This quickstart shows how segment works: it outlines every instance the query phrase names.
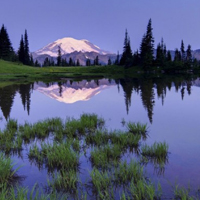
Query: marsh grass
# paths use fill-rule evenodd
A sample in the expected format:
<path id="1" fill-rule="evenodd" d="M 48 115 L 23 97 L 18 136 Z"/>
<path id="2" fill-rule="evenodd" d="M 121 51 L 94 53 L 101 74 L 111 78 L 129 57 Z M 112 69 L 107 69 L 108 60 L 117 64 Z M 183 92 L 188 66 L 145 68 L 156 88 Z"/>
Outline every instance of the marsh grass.
<path id="1" fill-rule="evenodd" d="M 105 122 L 102 118 L 97 118 L 99 117 L 95 114 L 82 114 L 79 120 L 72 118 L 68 118 L 65 123 L 65 131 L 67 136 L 70 137 L 78 137 L 87 136 L 85 135 L 94 132 L 95 130 L 103 127 Z"/>
<path id="2" fill-rule="evenodd" d="M 60 172 L 54 173 L 53 173 L 52 177 L 53 177 L 51 181 L 48 181 L 48 185 L 52 188 L 54 189 L 52 190 L 63 191 L 72 193 L 76 192 L 77 188 L 77 187 L 79 180 L 77 176 L 77 172 L 73 170 L 70 170 L 66 172 L 66 170 L 60 170 Z"/>
<path id="3" fill-rule="evenodd" d="M 20 167 L 19 167 L 14 170 L 13 169 L 14 165 L 10 157 L 6 157 L 5 154 L 1 153 L 0 154 L 0 185 L 1 185 L 5 184 L 10 185 L 15 182 L 17 182 L 17 179 L 21 178 L 17 175 L 17 173 L 15 172 L 17 172 Z"/>
<path id="4" fill-rule="evenodd" d="M 92 133 L 88 134 L 85 139 L 87 145 L 101 146 L 102 145 L 108 144 L 110 139 L 110 134 L 109 136 L 106 130 L 99 129 L 101 130 L 98 129 Z"/>
<path id="5" fill-rule="evenodd" d="M 98 195 L 100 199 L 108 199 L 108 198 L 112 199 L 112 195 L 110 190 L 112 189 L 111 187 L 112 179 L 110 177 L 108 172 L 106 171 L 102 172 L 95 168 L 94 167 L 90 173 L 92 183 L 96 193 L 97 193 L 97 197 Z"/>
<path id="6" fill-rule="evenodd" d="M 143 168 L 138 162 L 134 162 L 132 159 L 130 163 L 128 163 L 125 161 L 121 163 L 120 163 L 118 167 L 114 169 L 114 172 L 115 182 L 119 184 L 126 184 L 132 181 L 135 183 L 136 183 L 140 180 L 143 179 L 144 175 Z"/>
<path id="7" fill-rule="evenodd" d="M 141 135 L 144 140 L 146 140 L 148 135 L 147 132 L 147 124 L 141 124 L 140 122 L 136 123 L 128 122 L 126 125 L 127 130 L 131 133 Z"/>
<path id="8" fill-rule="evenodd" d="M 91 152 L 91 158 L 92 164 L 96 167 L 100 167 L 104 168 L 109 166 L 110 165 L 117 165 L 118 162 L 121 157 L 122 152 L 121 151 L 120 147 L 117 145 L 106 145 L 106 146 L 95 148 Z"/>
<path id="9" fill-rule="evenodd" d="M 94 114 L 82 114 L 79 119 L 68 118 L 64 121 L 59 118 L 46 119 L 32 124 L 27 122 L 23 125 L 18 125 L 17 120 L 9 120 L 4 130 L 0 132 L 0 150 L 6 153 L 19 150 L 21 152 L 28 142 L 29 149 L 28 154 L 29 162 L 35 164 L 39 169 L 46 167 L 52 178 L 49 182 L 49 188 L 53 191 L 58 191 L 75 194 L 78 200 L 83 191 L 90 195 L 90 189 L 91 182 L 94 195 L 97 199 L 115 199 L 114 196 L 121 199 L 154 199 L 158 198 L 160 190 L 153 185 L 145 176 L 143 169 L 143 165 L 153 162 L 153 164 L 161 169 L 166 165 L 168 158 L 168 145 L 165 143 L 155 143 L 151 146 L 145 145 L 141 146 L 141 141 L 147 138 L 147 125 L 138 123 L 125 123 L 127 131 L 118 131 L 120 130 L 108 131 L 105 127 L 105 121 Z M 12 162 L 4 154 L 0 154 L 0 159 L 3 160 L 0 164 L 0 185 L 5 183 L 10 184 L 15 178 L 17 172 L 12 170 L 13 166 Z M 87 178 L 86 183 L 81 183 L 78 178 L 81 171 L 80 167 L 82 158 L 84 151 L 84 159 L 88 159 L 93 168 L 90 173 L 89 183 Z M 15 191 L 15 195 L 11 198 L 18 198 L 18 200 L 27 199 L 28 190 L 23 188 Z M 136 154 L 138 162 L 134 160 L 119 162 L 128 155 L 133 156 L 133 152 Z M 4 194 L 8 197 L 13 191 L 4 190 L 10 194 Z M 183 194 L 177 190 L 177 199 L 179 194 Z M 87 195 L 80 198 L 87 199 Z M 116 193 L 119 190 L 119 197 Z M 115 195 L 113 189 L 115 186 Z M 35 196 L 31 198 L 36 200 Z M 25 195 L 22 195 L 22 190 Z M 133 147 L 135 151 L 132 151 Z"/>
<path id="10" fill-rule="evenodd" d="M 167 159 L 168 153 L 168 148 L 169 148 L 167 144 L 165 143 L 167 142 L 160 143 L 156 142 L 151 146 L 149 146 L 146 144 L 141 147 L 141 154 L 146 157 L 155 158 L 159 160 Z"/>
<path id="11" fill-rule="evenodd" d="M 179 187 L 179 185 L 176 185 L 174 189 L 174 196 L 176 200 L 193 200 L 198 198 L 194 198 L 196 197 L 190 195 L 190 188 L 187 188 L 187 189 L 183 187 Z"/>
<path id="12" fill-rule="evenodd" d="M 134 181 L 131 181 L 130 186 L 130 193 L 132 198 L 130 199 L 143 200 L 141 199 L 150 200 L 159 199 L 162 193 L 161 187 L 159 183 L 157 189 L 155 188 L 154 184 L 153 184 L 150 182 L 146 183 L 148 182 L 144 179 L 141 179 L 135 183 Z"/>
<path id="13" fill-rule="evenodd" d="M 6 186 L 8 185 L 4 184 L 1 189 L 0 195 L 0 199 L 3 200 L 59 200 L 66 200 L 68 199 L 66 195 L 60 195 L 59 193 L 55 192 L 54 192 L 50 194 L 44 194 L 43 191 L 36 188 L 37 185 L 35 183 L 35 186 L 30 190 L 27 188 L 18 186 L 14 187 L 8 187 Z"/>
<path id="14" fill-rule="evenodd" d="M 9 119 L 6 125 L 6 129 L 10 132 L 15 133 L 17 131 L 18 127 L 18 125 L 17 120 L 13 119 Z"/>
<path id="15" fill-rule="evenodd" d="M 126 133 L 119 131 L 115 131 L 111 133 L 110 134 L 110 140 L 112 144 L 114 144 L 119 145 L 121 149 L 124 149 L 136 147 L 136 148 L 139 147 L 139 142 L 141 139 L 141 135 L 137 134 L 133 134 L 129 132 L 127 133 Z"/>
<path id="16" fill-rule="evenodd" d="M 71 146 L 72 144 L 72 142 L 70 141 L 68 142 L 64 142 L 60 143 L 54 142 L 53 145 L 44 143 L 44 144 L 41 145 L 41 149 L 40 151 L 36 144 L 32 148 L 31 146 L 28 155 L 30 159 L 35 159 L 36 162 L 39 162 L 39 164 L 44 163 L 48 167 L 50 171 L 53 169 L 65 169 L 67 170 L 74 169 L 74 170 L 78 168 L 79 162 L 79 154 L 74 151 Z"/>

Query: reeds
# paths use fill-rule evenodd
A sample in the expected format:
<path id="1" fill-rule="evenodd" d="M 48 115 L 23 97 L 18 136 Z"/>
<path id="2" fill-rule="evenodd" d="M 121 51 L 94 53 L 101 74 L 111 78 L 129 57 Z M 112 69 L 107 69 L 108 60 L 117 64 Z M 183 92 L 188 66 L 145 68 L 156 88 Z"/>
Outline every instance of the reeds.
<path id="1" fill-rule="evenodd" d="M 0 154 L 0 185 L 6 184 L 9 185 L 13 182 L 15 182 L 15 180 L 20 176 L 17 176 L 16 172 L 17 172 L 19 168 L 18 168 L 14 170 L 13 169 L 14 165 L 10 157 L 6 157 L 5 154 L 1 153 Z"/>
<path id="2" fill-rule="evenodd" d="M 37 162 L 46 164 L 49 168 L 50 169 L 66 169 L 68 170 L 73 169 L 77 169 L 79 162 L 79 156 L 71 147 L 72 144 L 71 141 L 69 142 L 64 142 L 60 143 L 54 142 L 53 145 L 49 144 L 45 144 L 47 143 L 41 145 L 41 150 L 35 145 L 32 147 L 30 147 L 29 153 L 28 155 L 30 159 L 35 159 Z"/>
<path id="3" fill-rule="evenodd" d="M 159 183 L 158 186 L 157 192 L 155 186 L 151 182 L 147 182 L 145 179 L 141 179 L 135 183 L 134 181 L 131 181 L 130 185 L 130 189 L 129 190 L 132 198 L 130 199 L 143 200 L 141 199 L 150 200 L 159 199 L 161 195 L 161 188 Z"/>
<path id="4" fill-rule="evenodd" d="M 147 139 L 147 124 L 141 124 L 140 122 L 136 123 L 128 122 L 126 125 L 127 130 L 131 133 L 141 135 L 144 140 Z"/>
<path id="5" fill-rule="evenodd" d="M 144 175 L 143 171 L 143 167 L 137 162 L 134 162 L 132 159 L 130 163 L 128 163 L 125 161 L 121 163 L 120 163 L 118 167 L 114 169 L 114 172 L 115 182 L 121 184 L 126 184 L 130 182 L 131 181 L 135 183 L 142 179 L 143 179 Z"/>
<path id="6" fill-rule="evenodd" d="M 61 171 L 53 174 L 53 177 L 51 181 L 49 181 L 49 186 L 53 188 L 53 190 L 62 191 L 66 191 L 72 193 L 76 191 L 79 180 L 77 176 L 77 172 L 74 170 L 72 170 L 66 171 L 62 169 Z"/>
<path id="7" fill-rule="evenodd" d="M 4 130 L 0 132 L 0 149 L 6 153 L 16 150 L 21 151 L 26 143 L 31 143 L 28 152 L 29 161 L 33 163 L 40 168 L 45 166 L 52 175 L 48 183 L 49 188 L 53 191 L 77 194 L 76 198 L 87 198 L 87 196 L 79 196 L 84 193 L 90 194 L 91 182 L 94 195 L 99 199 L 115 199 L 115 197 L 122 199 L 154 199 L 158 197 L 158 189 L 146 178 L 143 169 L 143 164 L 151 162 L 164 166 L 168 157 L 168 145 L 165 143 L 155 143 L 151 146 L 146 145 L 140 146 L 143 139 L 147 139 L 147 125 L 138 123 L 126 123 L 126 131 L 115 130 L 109 132 L 105 127 L 105 121 L 94 114 L 82 114 L 79 119 L 68 118 L 64 121 L 59 118 L 46 119 L 33 124 L 27 122 L 23 125 L 18 125 L 17 120 L 9 120 Z M 10 159 L 5 156 L 5 154 L 0 154 L 0 160 L 3 160 L 0 164 L 0 184 L 11 183 L 17 172 L 12 170 L 13 165 Z M 18 189 L 13 193 L 11 186 L 11 190 L 3 189 L 2 192 L 5 192 L 6 199 L 10 200 L 25 200 L 30 197 L 32 200 L 41 199 L 54 199 L 55 196 L 51 197 L 47 195 L 37 195 L 37 191 L 33 191 L 36 196 L 27 196 L 31 192 L 24 188 Z M 91 164 L 93 168 L 90 172 L 90 177 L 86 178 L 86 182 L 82 184 L 78 177 L 81 171 L 80 166 L 81 157 L 84 151 L 87 152 L 84 159 L 88 159 L 87 162 L 91 161 Z M 131 160 L 128 163 L 126 160 L 122 162 L 122 158 L 125 159 L 127 154 L 132 156 L 135 152 L 139 162 Z M 116 195 L 117 189 L 120 189 L 119 196 Z M 133 152 L 132 148 L 138 151 Z M 114 186 L 116 189 L 114 196 Z"/>
<path id="8" fill-rule="evenodd" d="M 117 164 L 121 156 L 121 152 L 122 154 L 120 147 L 117 145 L 106 145 L 106 146 L 95 148 L 91 152 L 91 158 L 92 164 L 96 167 L 100 167 L 104 168 L 111 164 Z"/>
<path id="9" fill-rule="evenodd" d="M 110 195 L 110 189 L 109 191 L 111 184 L 111 179 L 107 171 L 102 172 L 95 168 L 93 168 L 93 169 L 90 173 L 92 183 L 97 194 L 100 198 L 101 199 L 108 199 L 109 196 L 112 199 Z"/>
<path id="10" fill-rule="evenodd" d="M 165 143 L 167 142 L 160 143 L 156 142 L 151 146 L 149 146 L 146 144 L 141 147 L 141 154 L 144 156 L 152 158 L 156 158 L 160 160 L 165 159 L 167 158 L 168 154 L 168 148 L 169 148 L 167 144 Z"/>

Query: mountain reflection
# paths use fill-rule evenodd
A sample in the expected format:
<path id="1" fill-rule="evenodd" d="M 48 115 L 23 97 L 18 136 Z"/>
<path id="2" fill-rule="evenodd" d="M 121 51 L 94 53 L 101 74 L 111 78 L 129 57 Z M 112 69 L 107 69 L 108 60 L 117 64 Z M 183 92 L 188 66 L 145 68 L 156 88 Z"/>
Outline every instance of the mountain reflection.
<path id="1" fill-rule="evenodd" d="M 80 101 L 86 101 L 90 99 L 94 96 L 101 92 L 103 90 L 112 86 L 116 84 L 114 80 L 110 81 L 107 79 L 103 79 L 99 80 L 95 80 L 87 81 L 88 80 L 76 81 L 68 80 L 61 82 L 44 85 L 44 83 L 40 82 L 34 85 L 34 89 L 53 99 L 56 99 L 57 101 L 69 104 L 74 103 Z"/>
<path id="2" fill-rule="evenodd" d="M 188 76 L 186 77 L 182 76 L 172 77 L 167 76 L 159 77 L 150 77 L 145 75 L 138 78 L 133 78 L 127 77 L 114 80 L 105 79 L 95 80 L 83 80 L 79 81 L 71 80 L 63 80 L 58 82 L 54 82 L 46 83 L 40 82 L 16 85 L 12 85 L 0 88 L 0 107 L 4 116 L 6 120 L 10 117 L 10 113 L 13 105 L 14 99 L 17 93 L 19 94 L 24 109 L 29 115 L 31 106 L 31 94 L 34 89 L 45 95 L 60 102 L 67 103 L 67 104 L 74 103 L 80 101 L 86 101 L 90 99 L 94 96 L 98 94 L 103 90 L 117 85 L 120 94 L 120 87 L 123 90 L 127 114 L 129 114 L 129 110 L 131 106 L 131 99 L 133 99 L 133 93 L 140 95 L 142 103 L 147 113 L 150 123 L 154 122 L 153 121 L 153 115 L 155 103 L 155 95 L 161 100 L 163 106 L 166 97 L 167 91 L 170 91 L 172 87 L 176 89 L 174 90 L 179 93 L 182 100 L 183 100 L 186 93 L 189 95 L 191 94 L 191 89 L 192 85 L 200 86 L 200 79 Z"/>

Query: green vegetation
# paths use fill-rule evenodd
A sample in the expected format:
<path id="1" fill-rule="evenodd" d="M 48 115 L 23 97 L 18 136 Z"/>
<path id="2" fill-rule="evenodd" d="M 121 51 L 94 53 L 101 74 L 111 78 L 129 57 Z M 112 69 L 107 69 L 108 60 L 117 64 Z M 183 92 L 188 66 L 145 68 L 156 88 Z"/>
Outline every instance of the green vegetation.
<path id="1" fill-rule="evenodd" d="M 145 169 L 145 166 L 152 162 L 160 164 L 164 167 L 168 156 L 168 146 L 165 142 L 161 143 L 155 142 L 151 147 L 146 144 L 141 145 L 144 136 L 148 137 L 146 124 L 128 122 L 124 131 L 117 130 L 109 132 L 105 127 L 105 121 L 94 114 L 82 114 L 79 119 L 69 118 L 65 120 L 58 118 L 46 119 L 42 121 L 31 124 L 26 122 L 24 125 L 20 124 L 15 120 L 11 119 L 6 124 L 5 129 L 1 131 L 0 138 L 1 145 L 0 164 L 0 184 L 1 186 L 0 197 L 13 200 L 30 199 L 53 199 L 88 199 L 90 195 L 98 199 L 147 199 L 152 200 L 162 198 L 161 184 L 151 182 Z M 28 188 L 22 188 L 15 185 L 20 178 L 16 173 L 18 169 L 13 169 L 14 167 L 11 160 L 8 156 L 14 151 L 23 152 L 24 147 L 28 148 L 27 154 L 30 162 L 40 169 L 44 167 L 48 170 L 47 186 L 49 193 L 47 194 L 33 188 L 31 192 Z M 177 186 L 174 190 L 174 195 L 175 199 L 191 199 L 189 191 Z M 82 163 L 83 159 L 91 164 L 83 167 Z M 87 166 L 91 166 L 91 170 L 88 170 Z M 84 173 L 85 178 L 81 178 Z"/>
<path id="2" fill-rule="evenodd" d="M 14 170 L 13 169 L 14 164 L 12 162 L 11 158 L 5 156 L 5 154 L 1 153 L 0 154 L 0 186 L 1 188 L 3 184 L 5 184 L 9 185 L 13 184 L 13 182 L 17 181 L 17 178 L 19 178 L 16 173 L 17 172 L 19 168 L 18 168 Z"/>

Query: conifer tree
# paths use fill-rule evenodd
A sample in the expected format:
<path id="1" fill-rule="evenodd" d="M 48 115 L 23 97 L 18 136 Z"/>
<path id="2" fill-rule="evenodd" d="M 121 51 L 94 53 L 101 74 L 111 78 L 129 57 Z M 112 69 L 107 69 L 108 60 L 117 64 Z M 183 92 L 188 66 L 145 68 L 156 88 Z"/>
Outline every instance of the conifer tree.
<path id="1" fill-rule="evenodd" d="M 71 57 L 69 59 L 69 66 L 73 66 L 74 64 L 74 63 Z"/>
<path id="2" fill-rule="evenodd" d="M 58 47 L 58 51 L 57 62 L 57 66 L 61 66 L 61 60 L 62 62 L 61 57 L 61 49 L 59 45 Z"/>
<path id="3" fill-rule="evenodd" d="M 112 65 L 112 63 L 110 57 L 109 57 L 108 61 L 108 65 Z"/>
<path id="4" fill-rule="evenodd" d="M 180 47 L 181 55 L 181 60 L 184 61 L 185 61 L 185 54 L 184 43 L 182 39 L 181 44 L 181 49 Z"/>
<path id="5" fill-rule="evenodd" d="M 126 28 L 125 35 L 124 44 L 122 57 L 121 57 L 120 61 L 120 65 L 127 65 L 131 63 L 132 56 L 132 52 L 130 44 L 130 36 L 129 38 L 127 30 Z"/>
<path id="6" fill-rule="evenodd" d="M 86 61 L 86 66 L 91 66 L 91 61 L 92 60 L 88 59 Z"/>
<path id="7" fill-rule="evenodd" d="M 94 65 L 99 65 L 99 59 L 97 55 L 94 61 Z"/>
<path id="8" fill-rule="evenodd" d="M 79 58 L 78 60 L 77 58 L 76 66 L 80 66 Z"/>
<path id="9" fill-rule="evenodd" d="M 191 45 L 188 45 L 186 52 L 186 60 L 188 65 L 191 66 L 192 60 L 192 56 Z"/>
<path id="10" fill-rule="evenodd" d="M 140 48 L 140 53 L 142 65 L 143 66 L 145 70 L 152 66 L 154 58 L 154 40 L 152 31 L 153 29 L 152 30 L 152 25 L 151 18 L 148 23 L 147 28 L 146 34 L 143 35 L 145 36 L 143 36 Z"/>
<path id="11" fill-rule="evenodd" d="M 2 27 L 0 31 L 0 59 L 8 60 L 12 60 L 13 59 L 14 53 L 11 42 L 10 41 L 9 36 L 5 27 L 4 26 L 3 24 Z"/>
<path id="12" fill-rule="evenodd" d="M 30 56 L 30 66 L 34 66 L 34 62 L 32 54 Z"/>
<path id="13" fill-rule="evenodd" d="M 30 59 L 29 50 L 29 46 L 28 37 L 27 30 L 25 30 L 24 39 L 24 64 L 26 65 L 30 65 Z"/>
<path id="14" fill-rule="evenodd" d="M 171 54 L 169 50 L 167 52 L 167 59 L 166 57 L 167 61 L 172 61 Z"/>
<path id="15" fill-rule="evenodd" d="M 175 54 L 174 61 L 179 62 L 177 61 L 181 61 L 181 53 L 176 47 L 175 52 Z"/>
<path id="16" fill-rule="evenodd" d="M 18 57 L 19 61 L 23 63 L 24 65 L 25 52 L 24 41 L 23 34 L 21 37 L 20 44 L 18 52 Z"/>
<path id="17" fill-rule="evenodd" d="M 166 53 L 167 55 L 166 48 L 166 44 L 165 46 L 164 41 L 162 37 L 161 41 L 162 42 L 157 45 L 156 56 L 156 64 L 159 66 L 163 67 L 166 61 L 166 55 L 167 57 Z"/>

